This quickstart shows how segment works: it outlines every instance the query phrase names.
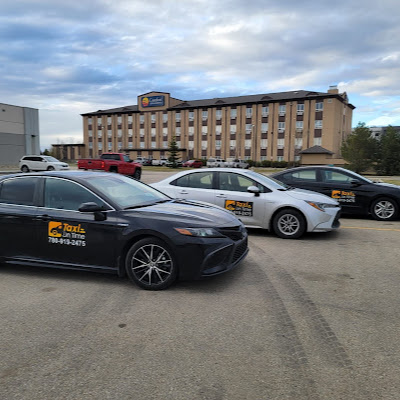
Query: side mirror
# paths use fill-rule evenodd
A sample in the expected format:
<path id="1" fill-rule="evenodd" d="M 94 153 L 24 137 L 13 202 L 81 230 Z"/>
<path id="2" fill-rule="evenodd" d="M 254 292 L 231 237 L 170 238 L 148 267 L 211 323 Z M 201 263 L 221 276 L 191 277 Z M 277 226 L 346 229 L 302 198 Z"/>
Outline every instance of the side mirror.
<path id="1" fill-rule="evenodd" d="M 248 192 L 253 193 L 257 198 L 260 194 L 260 189 L 258 187 L 254 186 L 249 186 L 247 189 Z"/>
<path id="2" fill-rule="evenodd" d="M 82 203 L 78 210 L 81 212 L 85 212 L 87 213 L 91 212 L 94 213 L 95 220 L 98 221 L 103 221 L 107 219 L 107 217 L 102 206 L 100 206 L 94 202 L 88 202 L 86 203 Z"/>

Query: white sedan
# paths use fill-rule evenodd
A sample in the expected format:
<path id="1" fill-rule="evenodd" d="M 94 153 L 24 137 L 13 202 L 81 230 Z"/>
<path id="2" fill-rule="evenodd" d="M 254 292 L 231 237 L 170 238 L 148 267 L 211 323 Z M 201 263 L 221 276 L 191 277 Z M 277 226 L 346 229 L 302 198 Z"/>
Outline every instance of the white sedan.
<path id="1" fill-rule="evenodd" d="M 249 228 L 260 228 L 272 231 L 281 238 L 298 238 L 306 232 L 322 232 L 337 229 L 340 225 L 339 220 L 340 206 L 338 202 L 327 196 L 314 192 L 292 188 L 251 170 L 239 170 L 231 168 L 213 168 L 205 170 L 193 170 L 181 172 L 161 181 L 150 185 L 174 198 L 188 199 L 207 202 L 231 211 Z"/>

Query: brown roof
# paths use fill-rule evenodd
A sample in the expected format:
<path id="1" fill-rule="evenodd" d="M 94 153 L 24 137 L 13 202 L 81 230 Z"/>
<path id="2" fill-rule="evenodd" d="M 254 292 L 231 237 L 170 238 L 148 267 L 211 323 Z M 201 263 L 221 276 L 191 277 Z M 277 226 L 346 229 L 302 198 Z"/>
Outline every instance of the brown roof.
<path id="1" fill-rule="evenodd" d="M 299 154 L 328 154 L 332 155 L 334 154 L 333 152 L 322 147 L 317 145 L 316 145 L 301 151 L 300 150 Z"/>

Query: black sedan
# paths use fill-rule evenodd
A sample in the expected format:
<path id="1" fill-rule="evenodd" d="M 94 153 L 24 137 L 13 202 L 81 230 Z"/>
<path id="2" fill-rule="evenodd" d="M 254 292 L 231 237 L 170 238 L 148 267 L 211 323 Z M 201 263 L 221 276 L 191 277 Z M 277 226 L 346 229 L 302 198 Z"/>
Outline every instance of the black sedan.
<path id="1" fill-rule="evenodd" d="M 238 264 L 248 252 L 246 231 L 242 223 L 232 214 L 210 205 L 187 201 L 175 200 L 142 183 L 118 174 L 83 171 L 36 173 L 8 175 L 0 178 L 0 262 L 20 265 L 88 270 L 126 275 L 141 288 L 155 290 L 167 288 L 177 279 L 197 279 L 226 272 Z"/>
<path id="2" fill-rule="evenodd" d="M 374 219 L 381 220 L 392 220 L 398 218 L 400 203 L 400 187 L 396 185 L 374 182 L 356 173 L 339 167 L 321 166 L 310 166 L 289 169 L 270 175 L 274 178 L 288 185 L 298 188 L 306 189 L 325 194 L 339 201 L 342 207 L 342 213 L 365 215 L 371 214 Z"/>

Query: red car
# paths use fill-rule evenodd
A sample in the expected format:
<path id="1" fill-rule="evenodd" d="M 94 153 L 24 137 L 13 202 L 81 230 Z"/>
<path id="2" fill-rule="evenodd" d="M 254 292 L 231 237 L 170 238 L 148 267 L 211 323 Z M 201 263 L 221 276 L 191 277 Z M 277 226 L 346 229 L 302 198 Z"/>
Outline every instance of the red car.
<path id="1" fill-rule="evenodd" d="M 183 167 L 201 168 L 203 166 L 203 162 L 199 160 L 189 160 L 183 163 Z"/>

